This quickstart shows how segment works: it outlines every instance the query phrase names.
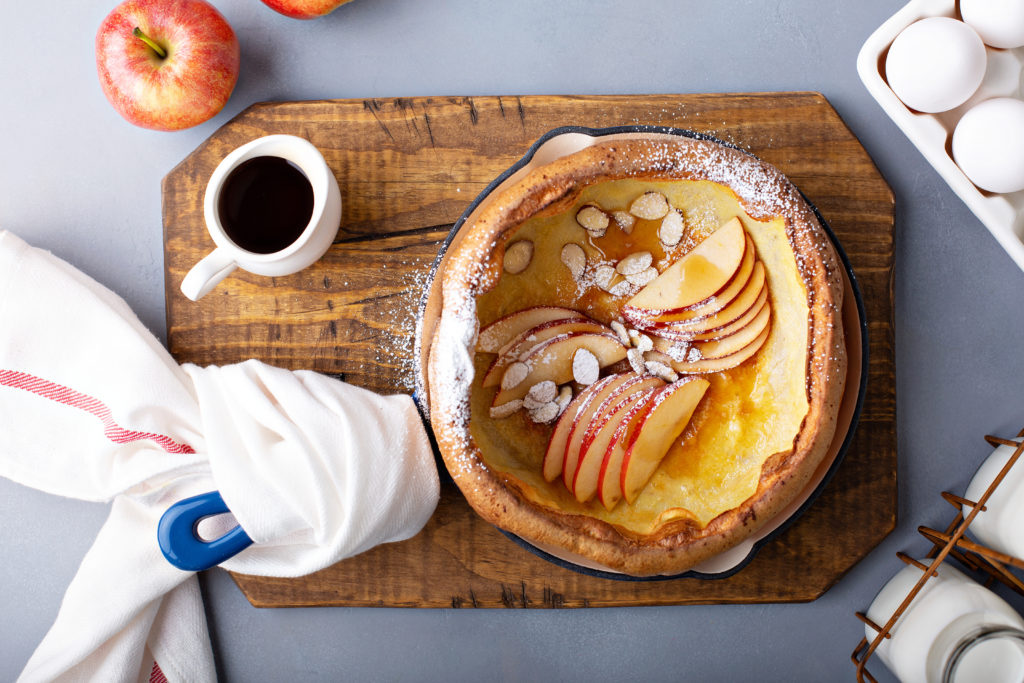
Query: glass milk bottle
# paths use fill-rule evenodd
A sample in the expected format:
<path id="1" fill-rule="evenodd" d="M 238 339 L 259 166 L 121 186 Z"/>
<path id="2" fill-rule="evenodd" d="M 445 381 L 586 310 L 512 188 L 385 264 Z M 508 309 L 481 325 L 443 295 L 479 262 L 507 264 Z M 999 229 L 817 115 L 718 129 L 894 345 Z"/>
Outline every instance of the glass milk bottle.
<path id="1" fill-rule="evenodd" d="M 968 534 L 990 548 L 1018 558 L 1024 558 L 1024 461 L 1013 465 L 986 503 L 985 510 L 978 513 L 968 528 Z M 1013 454 L 1015 449 L 1005 445 L 999 445 L 976 472 L 964 495 L 968 500 L 977 501 L 991 484 Z M 973 509 L 965 504 L 961 513 L 966 517 Z"/>
<path id="2" fill-rule="evenodd" d="M 882 640 L 875 652 L 902 683 L 995 683 L 1024 681 L 1024 619 L 1008 604 L 994 593 L 951 567 L 942 564 L 937 570 L 938 574 L 929 579 L 890 631 L 891 638 Z M 869 619 L 880 626 L 885 624 L 922 576 L 922 569 L 909 564 L 891 579 L 878 594 L 867 613 Z M 865 634 L 870 643 L 877 635 L 877 630 L 866 625 Z M 922 564 L 928 565 L 931 560 L 921 560 Z"/>

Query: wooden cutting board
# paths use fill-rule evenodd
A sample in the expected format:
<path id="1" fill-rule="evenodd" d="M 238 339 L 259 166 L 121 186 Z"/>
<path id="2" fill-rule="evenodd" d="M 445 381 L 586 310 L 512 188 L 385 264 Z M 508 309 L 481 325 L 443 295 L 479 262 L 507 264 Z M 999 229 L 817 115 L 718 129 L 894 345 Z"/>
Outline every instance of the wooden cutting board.
<path id="1" fill-rule="evenodd" d="M 224 126 L 165 177 L 163 187 L 167 327 L 170 352 L 181 362 L 224 365 L 253 357 L 287 368 L 318 370 L 379 392 L 412 392 L 414 378 L 413 337 L 418 300 L 440 243 L 472 199 L 548 130 L 565 125 L 604 127 L 627 124 L 654 124 L 707 132 L 746 149 L 781 169 L 823 213 L 847 252 L 864 295 L 870 336 L 868 392 L 852 448 L 819 499 L 791 528 L 761 549 L 752 563 L 730 578 L 623 582 L 585 575 L 551 564 L 514 543 L 475 514 L 442 470 L 442 502 L 424 530 L 411 540 L 381 546 L 302 579 L 279 579 L 234 575 L 234 579 L 255 606 L 551 607 L 803 601 L 816 599 L 895 528 L 896 509 L 895 395 L 892 316 L 893 194 L 863 148 L 823 96 L 814 92 L 698 95 L 437 97 L 255 104 Z M 267 278 L 237 271 L 197 304 L 186 299 L 178 289 L 185 272 L 214 246 L 203 228 L 202 204 L 206 181 L 217 163 L 235 147 L 272 132 L 304 136 L 320 149 L 339 180 L 344 212 L 336 243 L 318 264 L 289 277 Z"/>

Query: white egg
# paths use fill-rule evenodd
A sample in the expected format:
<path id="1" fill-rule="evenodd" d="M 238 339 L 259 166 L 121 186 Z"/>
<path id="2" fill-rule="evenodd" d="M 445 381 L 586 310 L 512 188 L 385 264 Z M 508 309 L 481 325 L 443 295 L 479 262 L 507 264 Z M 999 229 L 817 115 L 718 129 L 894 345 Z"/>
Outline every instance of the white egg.
<path id="1" fill-rule="evenodd" d="M 954 131 L 952 142 L 953 157 L 960 168 L 975 185 L 982 189 L 997 193 L 1007 193 L 1024 190 L 1024 101 L 1013 98 L 1004 97 L 984 101 L 973 107 L 961 118 Z"/>
<path id="2" fill-rule="evenodd" d="M 931 17 L 915 22 L 902 31 L 890 46 L 885 67 L 888 84 L 900 100 L 909 107 L 922 112 L 935 113 L 955 108 L 970 98 L 982 83 L 986 68 L 986 52 L 982 40 L 974 30 L 963 22 L 945 17 Z"/>
<path id="3" fill-rule="evenodd" d="M 998 48 L 1015 48 L 1024 46 L 1024 0 L 960 0 L 960 10 L 963 20 L 973 28 L 987 45 Z"/>

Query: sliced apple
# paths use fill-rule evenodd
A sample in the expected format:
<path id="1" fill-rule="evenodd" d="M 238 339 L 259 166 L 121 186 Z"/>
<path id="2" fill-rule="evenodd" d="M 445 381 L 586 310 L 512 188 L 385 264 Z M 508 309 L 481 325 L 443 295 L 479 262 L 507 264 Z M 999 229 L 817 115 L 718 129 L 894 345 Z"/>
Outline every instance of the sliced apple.
<path id="1" fill-rule="evenodd" d="M 531 386 L 543 381 L 553 381 L 557 386 L 573 380 L 572 365 L 572 358 L 578 349 L 584 348 L 593 353 L 602 368 L 622 360 L 626 357 L 627 349 L 615 334 L 569 333 L 552 338 L 534 348 L 527 357 L 519 361 L 526 365 L 527 371 L 516 385 L 500 388 L 493 401 L 492 406 L 498 406 L 512 400 L 523 398 Z"/>
<path id="2" fill-rule="evenodd" d="M 675 340 L 690 340 L 697 336 L 729 324 L 741 317 L 755 305 L 762 292 L 766 287 L 765 269 L 761 262 L 756 262 L 751 277 L 744 289 L 730 304 L 716 314 L 696 321 L 669 323 L 629 321 L 652 335 Z"/>
<path id="3" fill-rule="evenodd" d="M 553 481 L 561 475 L 563 468 L 566 444 L 577 417 L 590 403 L 596 394 L 601 391 L 610 383 L 616 380 L 621 375 L 610 375 L 586 387 L 575 396 L 563 412 L 549 438 L 548 445 L 542 463 L 542 472 L 545 480 L 549 482 Z"/>
<path id="4" fill-rule="evenodd" d="M 693 337 L 685 341 L 679 341 L 656 336 L 652 337 L 653 346 L 655 350 L 664 353 L 670 353 L 674 345 L 682 343 L 688 345 L 698 342 L 718 340 L 733 334 L 750 324 L 764 309 L 771 309 L 768 300 L 768 288 L 763 288 L 761 294 L 753 306 L 738 319 L 729 324 Z"/>
<path id="5" fill-rule="evenodd" d="M 577 480 L 585 458 L 603 429 L 622 404 L 628 402 L 639 393 L 663 386 L 665 382 L 656 377 L 647 374 L 637 376 L 608 395 L 592 414 L 580 440 L 578 442 L 578 453 L 572 458 L 575 462 L 575 466 L 571 471 L 563 470 L 566 485 L 569 490 L 575 492 Z M 599 456 L 603 454 L 604 446 L 599 448 Z M 567 461 L 571 458 L 567 454 Z M 597 463 L 599 468 L 600 458 Z"/>
<path id="6" fill-rule="evenodd" d="M 763 287 L 760 294 L 755 302 L 748 311 L 732 322 L 722 326 L 697 335 L 692 338 L 694 342 L 703 341 L 709 341 L 723 338 L 732 334 L 750 323 L 762 310 L 770 307 L 768 300 L 768 287 Z"/>
<path id="7" fill-rule="evenodd" d="M 708 380 L 696 378 L 676 382 L 665 387 L 648 404 L 646 409 L 638 419 L 624 455 L 620 476 L 620 484 L 623 495 L 629 504 L 634 502 L 662 461 L 669 449 L 686 427 L 709 386 Z"/>
<path id="8" fill-rule="evenodd" d="M 649 374 L 642 374 L 626 383 L 606 397 L 594 413 L 585 431 L 580 446 L 581 452 L 587 450 L 596 433 L 603 425 L 608 416 L 624 401 L 632 394 L 656 386 L 660 386 L 665 383 Z"/>
<path id="9" fill-rule="evenodd" d="M 699 303 L 722 289 L 739 269 L 745 251 L 746 235 L 739 218 L 733 218 L 720 227 L 703 241 L 664 271 L 627 302 L 630 307 L 655 312 L 678 310 Z"/>
<path id="10" fill-rule="evenodd" d="M 577 319 L 559 319 L 546 322 L 524 331 L 504 345 L 486 372 L 482 381 L 482 387 L 498 386 L 507 367 L 527 355 L 529 351 L 552 338 L 571 333 L 611 333 L 610 328 L 590 319 L 581 318 Z"/>
<path id="11" fill-rule="evenodd" d="M 578 411 L 568 435 L 565 445 L 562 461 L 563 465 L 561 475 L 566 488 L 570 490 L 581 450 L 583 440 L 589 426 L 597 415 L 607 406 L 606 402 L 609 397 L 618 396 L 628 387 L 640 381 L 641 376 L 634 372 L 615 374 L 613 381 L 605 384 L 591 396 L 588 402 Z"/>
<path id="12" fill-rule="evenodd" d="M 592 427 L 596 427 L 582 445 L 577 468 L 573 478 L 572 492 L 579 502 L 587 502 L 596 494 L 600 481 L 600 473 L 605 454 L 617 429 L 622 421 L 631 414 L 631 409 L 644 399 L 647 395 L 660 389 L 665 384 L 656 378 L 647 378 L 654 381 L 641 382 L 605 414 L 592 423 Z"/>
<path id="13" fill-rule="evenodd" d="M 654 316 L 653 320 L 660 322 L 684 322 L 700 320 L 708 317 L 722 310 L 729 304 L 743 291 L 750 279 L 757 261 L 755 248 L 750 237 L 746 236 L 746 245 L 743 259 L 738 269 L 734 275 L 724 287 L 702 302 L 679 311 L 665 312 Z"/>
<path id="14" fill-rule="evenodd" d="M 625 305 L 622 310 L 624 317 L 653 322 L 683 322 L 705 318 L 716 313 L 730 303 L 744 288 L 752 273 L 756 260 L 756 250 L 748 234 L 745 239 L 745 248 L 743 258 L 737 271 L 723 288 L 710 297 L 689 307 L 676 311 L 651 311 L 635 308 Z"/>
<path id="15" fill-rule="evenodd" d="M 770 324 L 755 340 L 742 349 L 730 355 L 714 359 L 703 359 L 681 362 L 673 361 L 672 366 L 675 371 L 681 374 L 704 374 L 723 371 L 736 367 L 755 355 L 769 337 L 771 330 Z"/>
<path id="16" fill-rule="evenodd" d="M 515 336 L 503 345 L 497 352 L 499 356 L 506 354 L 514 347 L 519 346 L 519 351 L 529 348 L 530 344 L 520 346 L 521 342 L 535 342 L 542 341 L 534 336 L 544 333 L 548 339 L 561 333 L 577 331 L 590 331 L 602 333 L 611 333 L 610 328 L 581 314 L 576 317 L 549 321 L 528 329 Z M 558 332 L 558 326 L 566 326 L 563 332 Z M 575 325 L 582 323 L 581 327 L 575 327 Z"/>
<path id="17" fill-rule="evenodd" d="M 478 335 L 477 350 L 488 353 L 496 353 L 512 339 L 529 329 L 550 321 L 560 319 L 587 319 L 582 313 L 569 308 L 550 306 L 538 306 L 520 310 L 503 317 L 483 327 Z"/>
<path id="18" fill-rule="evenodd" d="M 622 498 L 621 477 L 621 469 L 627 446 L 640 418 L 646 409 L 650 401 L 658 395 L 659 390 L 655 389 L 644 394 L 642 398 L 630 408 L 628 413 L 620 420 L 605 451 L 600 468 L 597 492 L 598 499 L 607 510 L 611 511 Z"/>
<path id="19" fill-rule="evenodd" d="M 691 347 L 697 349 L 703 359 L 717 359 L 732 355 L 743 349 L 760 336 L 770 325 L 770 309 L 766 304 L 749 324 L 728 336 L 715 340 L 693 343 Z"/>

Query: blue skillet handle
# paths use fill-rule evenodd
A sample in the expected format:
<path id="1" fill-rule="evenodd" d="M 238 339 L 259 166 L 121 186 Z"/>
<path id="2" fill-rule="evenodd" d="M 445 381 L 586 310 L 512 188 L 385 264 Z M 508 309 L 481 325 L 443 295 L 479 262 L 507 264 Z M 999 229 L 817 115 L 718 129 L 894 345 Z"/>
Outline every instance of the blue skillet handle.
<path id="1" fill-rule="evenodd" d="M 218 491 L 213 491 L 176 502 L 162 516 L 158 525 L 158 543 L 165 558 L 174 566 L 186 571 L 201 571 L 216 566 L 237 554 L 252 544 L 252 540 L 240 526 L 235 527 L 222 536 L 211 541 L 204 541 L 197 532 L 199 522 L 207 517 L 230 512 Z"/>

